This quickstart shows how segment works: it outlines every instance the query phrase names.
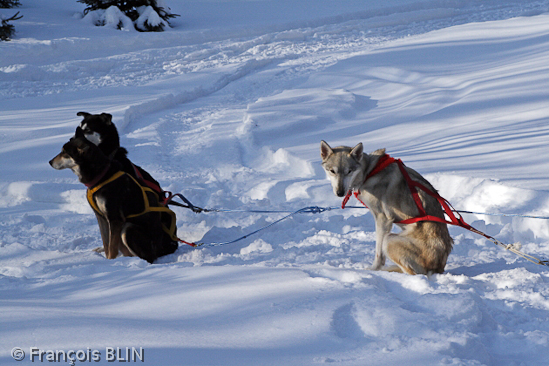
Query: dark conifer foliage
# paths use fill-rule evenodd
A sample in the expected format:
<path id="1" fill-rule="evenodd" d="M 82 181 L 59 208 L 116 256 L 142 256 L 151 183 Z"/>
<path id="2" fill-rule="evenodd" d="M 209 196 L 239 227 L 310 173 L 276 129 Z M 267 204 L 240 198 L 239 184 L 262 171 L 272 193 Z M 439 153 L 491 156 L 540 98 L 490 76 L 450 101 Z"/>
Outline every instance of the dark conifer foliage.
<path id="1" fill-rule="evenodd" d="M 164 24 L 169 24 L 170 19 L 180 15 L 171 13 L 167 7 L 160 5 L 163 4 L 162 0 L 78 0 L 78 2 L 86 4 L 87 6 L 83 13 L 86 14 L 91 11 L 104 10 L 112 6 L 115 6 L 133 22 L 136 29 L 140 31 L 164 31 Z M 165 22 L 154 22 L 150 20 L 156 15 Z M 155 14 L 151 14 L 151 12 L 146 13 L 148 7 L 151 7 Z M 138 19 L 144 15 L 146 19 L 138 21 Z"/>
<path id="2" fill-rule="evenodd" d="M 16 14 L 9 18 L 3 18 L 1 19 L 0 30 L 0 41 L 8 41 L 12 38 L 15 33 L 15 29 L 13 25 L 9 24 L 10 21 L 17 20 L 22 18 L 22 16 L 18 16 L 19 12 L 16 13 Z"/>
<path id="3" fill-rule="evenodd" d="M 0 8 L 10 8 L 17 7 L 21 5 L 19 1 L 20 0 L 0 0 Z"/>

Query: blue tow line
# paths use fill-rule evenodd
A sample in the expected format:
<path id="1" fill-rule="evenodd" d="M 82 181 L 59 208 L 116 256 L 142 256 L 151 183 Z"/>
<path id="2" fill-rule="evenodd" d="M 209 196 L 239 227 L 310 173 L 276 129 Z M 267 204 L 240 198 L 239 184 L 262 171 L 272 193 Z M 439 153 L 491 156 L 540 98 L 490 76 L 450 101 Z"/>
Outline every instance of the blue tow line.
<path id="1" fill-rule="evenodd" d="M 542 219 L 549 220 L 549 216 L 538 216 L 530 215 L 510 214 L 506 214 L 488 213 L 469 211 L 461 210 L 457 210 L 454 212 L 470 214 L 483 215 L 493 216 L 508 217 L 516 217 L 525 218 Z"/>
<path id="2" fill-rule="evenodd" d="M 286 213 L 290 212 L 289 214 L 271 223 L 252 232 L 230 241 L 223 242 L 203 243 L 198 242 L 194 243 L 196 247 L 217 246 L 221 246 L 234 243 L 249 237 L 272 226 L 297 214 L 308 213 L 316 214 L 338 209 L 342 208 L 334 206 L 330 207 L 309 206 L 296 211 L 278 210 L 239 210 L 217 209 L 205 209 L 204 212 L 236 212 L 259 213 Z M 362 206 L 349 206 L 346 208 L 367 208 Z"/>
<path id="3" fill-rule="evenodd" d="M 251 210 L 217 209 L 205 209 L 192 205 L 192 203 L 180 194 L 177 194 L 173 196 L 177 196 L 183 200 L 187 205 L 182 205 L 172 201 L 168 204 L 175 204 L 178 206 L 191 209 L 194 213 L 207 212 L 214 212 L 227 213 L 231 212 L 246 213 L 289 213 L 289 214 L 263 227 L 230 241 L 222 242 L 203 243 L 199 242 L 193 243 L 195 247 L 221 246 L 231 244 L 247 238 L 297 214 L 309 213 L 316 214 L 343 208 L 336 206 L 327 207 L 311 206 L 300 209 L 296 211 L 282 210 Z M 455 210 L 455 212 L 459 213 L 483 215 L 496 216 L 529 218 L 549 220 L 549 216 L 540 216 L 511 214 L 500 214 L 477 212 L 461 210 Z M 346 208 L 363 209 L 368 208 L 364 206 L 346 206 Z"/>

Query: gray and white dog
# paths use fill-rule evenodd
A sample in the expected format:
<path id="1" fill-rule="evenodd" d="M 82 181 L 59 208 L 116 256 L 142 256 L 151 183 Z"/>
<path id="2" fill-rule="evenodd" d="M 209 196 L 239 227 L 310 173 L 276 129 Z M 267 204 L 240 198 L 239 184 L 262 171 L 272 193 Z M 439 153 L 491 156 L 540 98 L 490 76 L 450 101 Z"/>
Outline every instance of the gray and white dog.
<path id="1" fill-rule="evenodd" d="M 353 148 L 346 146 L 332 148 L 323 140 L 320 147 L 322 165 L 331 181 L 334 193 L 341 198 L 353 191 L 359 200 L 367 205 L 375 219 L 376 237 L 375 259 L 370 269 L 396 271 L 411 274 L 422 274 L 443 273 L 447 259 L 452 249 L 453 242 L 445 222 L 421 221 L 408 224 L 398 224 L 402 221 L 418 217 L 421 213 L 402 171 L 397 164 L 390 164 L 378 171 L 379 163 L 387 156 L 383 148 L 368 154 L 363 153 L 363 146 L 361 142 Z M 417 190 L 425 214 L 444 219 L 443 209 L 437 199 L 423 191 Z M 437 192 L 432 185 L 413 169 L 404 167 L 411 180 L 421 184 L 433 192 Z M 384 268 L 386 257 L 390 258 L 398 267 Z M 393 224 L 397 224 L 402 229 L 400 233 L 391 233 Z"/>

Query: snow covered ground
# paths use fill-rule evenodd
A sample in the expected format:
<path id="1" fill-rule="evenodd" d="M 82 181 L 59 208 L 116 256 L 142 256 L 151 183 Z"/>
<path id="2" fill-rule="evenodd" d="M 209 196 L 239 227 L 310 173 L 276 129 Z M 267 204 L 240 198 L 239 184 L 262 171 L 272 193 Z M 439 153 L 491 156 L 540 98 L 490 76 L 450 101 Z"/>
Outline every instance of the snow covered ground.
<path id="1" fill-rule="evenodd" d="M 85 6 L 73 0 L 22 0 L 20 9 L 0 9 L 7 17 L 19 10 L 24 18 L 13 23 L 17 32 L 15 40 L 0 45 L 0 365 L 13 365 L 12 350 L 19 346 L 27 355 L 20 364 L 49 363 L 47 353 L 32 360 L 32 350 L 72 352 L 76 364 L 110 364 L 108 349 L 121 349 L 114 363 L 134 360 L 145 365 L 313 365 L 327 363 L 346 365 L 549 365 L 549 271 L 460 228 L 450 228 L 455 244 L 444 274 L 428 277 L 369 271 L 374 249 L 374 222 L 365 208 L 295 216 L 236 244 L 195 249 L 186 246 L 151 265 L 135 257 L 109 260 L 90 250 L 101 245 L 97 222 L 85 199 L 85 189 L 70 171 L 54 171 L 48 164 L 81 121 L 76 112 L 111 113 L 131 159 L 149 171 L 168 191 L 181 192 L 195 204 L 207 208 L 289 210 L 315 205 L 324 207 L 339 205 L 320 166 L 319 143 L 322 138 L 333 145 L 364 143 L 367 152 L 382 147 L 427 177 L 458 210 L 549 216 L 549 1 L 391 0 L 380 2 L 341 0 L 165 1 L 180 16 L 165 33 L 141 33 L 94 26 L 80 15 Z M 180 238 L 208 243 L 232 240 L 280 218 L 283 214 L 233 213 L 194 213 L 175 207 Z M 542 259 L 549 259 L 549 222 L 545 220 L 466 214 L 467 222 L 506 243 L 522 242 L 522 250 Z M 133 348 L 144 350 L 144 361 L 129 357 Z"/>

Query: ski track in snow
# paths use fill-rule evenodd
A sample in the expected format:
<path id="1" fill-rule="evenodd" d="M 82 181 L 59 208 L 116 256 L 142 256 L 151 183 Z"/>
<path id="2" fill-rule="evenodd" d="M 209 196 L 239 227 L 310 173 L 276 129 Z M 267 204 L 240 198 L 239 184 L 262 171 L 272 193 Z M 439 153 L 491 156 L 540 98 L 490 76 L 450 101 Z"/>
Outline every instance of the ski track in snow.
<path id="1" fill-rule="evenodd" d="M 298 215 L 244 241 L 225 247 L 182 248 L 152 265 L 134 257 L 108 261 L 90 250 L 101 245 L 96 220 L 73 173 L 53 171 L 47 164 L 74 131 L 77 111 L 112 113 L 131 158 L 158 178 L 164 189 L 182 193 L 198 206 L 211 208 L 294 209 L 312 205 L 339 206 L 319 165 L 318 142 L 354 144 L 362 140 L 373 151 L 382 140 L 389 152 L 425 175 L 456 208 L 474 211 L 549 215 L 545 155 L 547 130 L 547 26 L 548 1 L 510 2 L 428 1 L 275 26 L 180 32 L 172 30 L 160 35 L 112 34 L 100 45 L 93 36 L 34 41 L 14 41 L 9 57 L 0 56 L 0 156 L 5 162 L 0 201 L 0 364 L 12 364 L 11 348 L 74 349 L 145 346 L 148 364 L 187 365 L 301 365 L 331 363 L 346 365 L 549 365 L 549 272 L 458 228 L 450 228 L 455 244 L 445 274 L 428 277 L 366 271 L 374 256 L 374 222 L 365 209 Z M 238 213 L 195 214 L 175 207 L 179 235 L 186 240 L 210 242 L 230 240 L 270 223 L 281 215 Z M 549 256 L 549 224 L 544 220 L 466 215 L 467 222 L 506 243 L 521 242 L 525 252 L 544 258 Z M 481 43 L 486 60 L 467 58 L 476 53 L 475 42 Z M 516 16 L 528 16 L 537 25 L 530 29 Z M 485 97 L 499 88 L 508 92 L 496 98 Z M 437 56 L 426 64 L 416 52 Z M 457 42 L 465 53 L 448 56 Z M 515 154 L 523 158 L 530 151 L 530 161 L 513 161 Z M 478 36 L 479 30 L 488 33 L 483 43 Z M 495 21 L 492 29 L 480 22 Z M 457 132 L 447 131 L 446 120 Z M 407 133 L 394 134 L 406 126 Z"/>

